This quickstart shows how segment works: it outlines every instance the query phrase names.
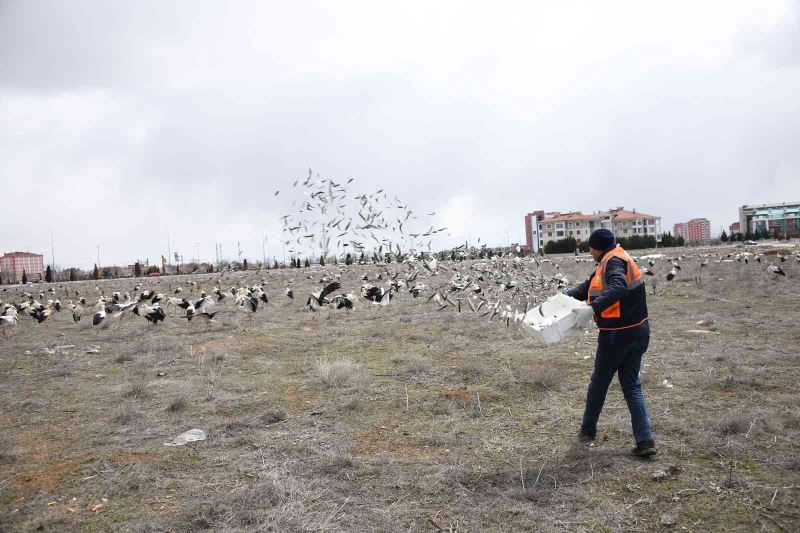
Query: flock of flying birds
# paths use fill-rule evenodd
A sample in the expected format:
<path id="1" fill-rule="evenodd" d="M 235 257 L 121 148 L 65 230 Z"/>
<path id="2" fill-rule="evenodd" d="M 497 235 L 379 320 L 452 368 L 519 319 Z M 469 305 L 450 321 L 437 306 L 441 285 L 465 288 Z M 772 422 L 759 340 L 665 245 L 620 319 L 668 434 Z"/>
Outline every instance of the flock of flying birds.
<path id="1" fill-rule="evenodd" d="M 344 257 L 348 254 L 357 257 L 370 251 L 376 260 L 381 260 L 388 254 L 401 258 L 405 255 L 414 255 L 422 251 L 431 252 L 433 239 L 448 229 L 444 227 L 437 228 L 431 224 L 421 229 L 416 228 L 420 218 L 409 204 L 400 200 L 396 195 L 392 200 L 383 188 L 371 193 L 354 194 L 347 189 L 353 182 L 354 178 L 338 183 L 332 179 L 322 179 L 318 173 L 315 177 L 313 168 L 309 168 L 308 177 L 297 179 L 293 185 L 293 189 L 299 186 L 302 193 L 302 199 L 292 202 L 295 211 L 282 216 L 283 243 L 291 254 L 319 257 Z M 434 217 L 437 213 L 433 211 L 423 216 Z"/>
<path id="2" fill-rule="evenodd" d="M 295 180 L 293 188 L 300 186 L 303 197 L 295 212 L 282 216 L 284 243 L 292 254 L 317 255 L 334 260 L 332 265 L 316 268 L 306 277 L 321 288 L 305 295 L 305 307 L 315 316 L 323 308 L 349 312 L 361 304 L 385 307 L 401 294 L 435 304 L 438 310 L 468 311 L 505 324 L 520 323 L 529 309 L 556 292 L 569 288 L 569 279 L 560 272 L 561 264 L 571 258 L 525 257 L 519 246 L 511 252 L 486 258 L 484 248 L 468 248 L 466 242 L 447 251 L 457 260 L 439 261 L 431 251 L 433 239 L 448 228 L 413 229 L 419 218 L 411 207 L 395 196 L 391 202 L 383 189 L 367 195 L 347 192 L 352 179 L 339 183 L 331 179 L 321 179 L 309 169 L 308 177 Z M 181 286 L 163 293 L 136 285 L 131 292 L 115 291 L 109 296 L 97 285 L 95 297 L 90 298 L 61 285 L 67 304 L 63 306 L 54 287 L 38 293 L 24 292 L 20 302 L 0 303 L 0 329 L 4 335 L 26 315 L 39 325 L 63 310 L 69 310 L 75 323 L 81 323 L 91 304 L 91 324 L 101 329 L 131 317 L 139 317 L 152 325 L 163 323 L 168 315 L 181 320 L 203 322 L 210 328 L 219 312 L 243 313 L 251 322 L 255 313 L 268 305 L 267 284 L 276 272 L 268 269 L 258 285 L 246 286 L 240 272 L 212 275 L 208 293 L 190 278 L 186 293 Z M 716 262 L 762 263 L 763 255 L 744 253 L 686 255 L 665 259 L 670 269 L 664 277 L 671 283 L 681 269 L 681 261 L 697 257 L 701 271 L 714 257 Z M 656 258 L 662 262 L 663 256 L 642 257 L 648 265 L 639 267 L 646 276 L 655 276 Z M 343 284 L 357 280 L 360 275 L 361 286 L 348 292 L 339 292 Z M 291 302 L 295 299 L 292 279 L 282 291 Z M 777 276 L 786 276 L 780 266 L 770 262 L 767 270 Z M 237 284 L 221 289 L 226 276 L 238 276 Z M 594 263 L 591 258 L 575 257 L 573 261 Z M 784 262 L 791 257 L 776 254 L 776 261 Z M 143 283 L 160 284 L 161 280 L 144 279 Z M 800 252 L 792 257 L 800 263 Z"/>

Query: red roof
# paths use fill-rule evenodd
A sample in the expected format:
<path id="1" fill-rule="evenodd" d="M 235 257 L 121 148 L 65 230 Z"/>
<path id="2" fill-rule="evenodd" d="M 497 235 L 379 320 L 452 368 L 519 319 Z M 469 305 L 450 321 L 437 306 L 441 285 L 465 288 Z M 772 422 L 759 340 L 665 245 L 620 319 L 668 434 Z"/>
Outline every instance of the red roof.
<path id="1" fill-rule="evenodd" d="M 21 252 L 15 251 L 17 252 L 13 252 L 7 253 L 3 256 L 6 257 L 14 257 L 31 256 L 42 257 L 42 255 L 28 252 Z"/>
<path id="2" fill-rule="evenodd" d="M 595 215 L 586 215 L 579 213 L 568 213 L 564 214 L 558 213 L 548 213 L 554 216 L 548 217 L 546 213 L 544 220 L 541 222 L 565 221 L 588 220 L 596 220 L 598 217 Z"/>
<path id="3" fill-rule="evenodd" d="M 614 210 L 606 213 L 615 219 L 626 220 L 645 218 L 659 218 L 654 216 L 639 212 L 630 211 L 622 209 L 620 210 Z"/>

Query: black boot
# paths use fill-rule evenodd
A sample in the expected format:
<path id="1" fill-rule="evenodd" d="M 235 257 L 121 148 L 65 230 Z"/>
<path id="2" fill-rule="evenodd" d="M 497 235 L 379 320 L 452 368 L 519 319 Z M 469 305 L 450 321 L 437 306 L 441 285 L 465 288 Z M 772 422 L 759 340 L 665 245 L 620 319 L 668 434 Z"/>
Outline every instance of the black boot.
<path id="1" fill-rule="evenodd" d="M 592 433 L 585 432 L 585 431 L 581 429 L 578 434 L 578 438 L 580 442 L 590 442 L 595 440 L 596 438 L 596 434 Z"/>
<path id="2" fill-rule="evenodd" d="M 637 443 L 636 447 L 631 450 L 631 453 L 635 456 L 644 458 L 648 458 L 656 455 L 658 451 L 655 444 L 654 440 L 650 439 L 651 440 L 642 441 Z"/>

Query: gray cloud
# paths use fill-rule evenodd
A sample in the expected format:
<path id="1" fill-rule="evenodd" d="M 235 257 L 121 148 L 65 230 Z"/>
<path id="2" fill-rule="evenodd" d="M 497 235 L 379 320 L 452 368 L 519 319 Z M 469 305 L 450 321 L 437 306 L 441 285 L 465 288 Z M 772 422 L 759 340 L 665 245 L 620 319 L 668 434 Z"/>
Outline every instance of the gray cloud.
<path id="1" fill-rule="evenodd" d="M 494 244 L 523 238 L 522 215 L 533 209 L 589 211 L 622 205 L 663 216 L 663 227 L 696 216 L 709 216 L 715 231 L 735 220 L 740 203 L 800 199 L 800 154 L 795 145 L 800 133 L 800 11 L 795 3 L 672 4 L 654 9 L 637 4 L 561 4 L 557 6 L 441 4 L 368 5 L 207 3 L 6 2 L 0 5 L 0 69 L 0 183 L 4 221 L 0 230 L 2 247 L 45 251 L 49 246 L 49 227 L 55 231 L 58 263 L 90 266 L 99 243 L 103 262 L 125 263 L 166 253 L 165 225 L 170 228 L 172 247 L 190 256 L 197 240 L 204 260 L 213 257 L 213 243 L 219 240 L 230 257 L 239 240 L 247 256 L 260 258 L 262 233 L 272 234 L 268 253 L 280 255 L 278 217 L 292 207 L 291 182 L 313 165 L 326 177 L 355 177 L 359 192 L 385 188 L 426 212 L 437 210 L 436 223 L 452 229 L 440 242 L 471 238 Z"/>

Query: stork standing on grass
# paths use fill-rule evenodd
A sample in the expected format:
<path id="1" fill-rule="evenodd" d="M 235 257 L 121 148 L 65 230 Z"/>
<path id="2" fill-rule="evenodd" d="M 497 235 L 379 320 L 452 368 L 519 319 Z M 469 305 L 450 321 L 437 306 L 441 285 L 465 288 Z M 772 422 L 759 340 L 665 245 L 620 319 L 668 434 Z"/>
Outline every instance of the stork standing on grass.
<path id="1" fill-rule="evenodd" d="M 0 317 L 0 330 L 2 330 L 4 338 L 8 338 L 7 331 L 11 328 L 16 326 L 18 322 L 18 316 L 16 308 L 12 306 L 7 306 L 3 311 L 3 313 Z"/>
<path id="2" fill-rule="evenodd" d="M 782 270 L 780 266 L 775 265 L 771 261 L 768 267 L 768 271 L 776 275 L 786 276 L 785 272 Z"/>

